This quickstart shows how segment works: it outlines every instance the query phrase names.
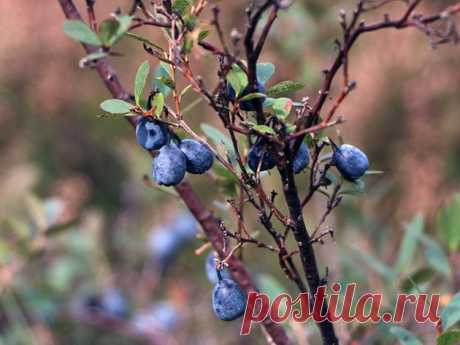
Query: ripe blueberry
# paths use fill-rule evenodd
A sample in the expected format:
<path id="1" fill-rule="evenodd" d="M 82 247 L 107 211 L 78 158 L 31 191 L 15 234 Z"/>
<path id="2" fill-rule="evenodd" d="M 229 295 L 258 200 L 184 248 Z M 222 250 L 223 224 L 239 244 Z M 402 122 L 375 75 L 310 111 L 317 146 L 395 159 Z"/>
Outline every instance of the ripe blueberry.
<path id="1" fill-rule="evenodd" d="M 353 181 L 357 180 L 363 176 L 369 167 L 369 162 L 367 157 L 364 152 L 359 149 L 358 148 L 348 144 L 345 144 L 335 148 L 334 151 L 332 162 L 337 168 L 343 177 L 348 180 Z"/>
<path id="2" fill-rule="evenodd" d="M 182 151 L 174 144 L 169 144 L 162 147 L 158 155 L 154 158 L 153 163 L 153 177 L 156 182 L 161 185 L 170 186 L 179 184 L 185 176 L 186 168 L 186 158 Z"/>
<path id="3" fill-rule="evenodd" d="M 211 168 L 214 158 L 212 153 L 207 146 L 195 140 L 191 139 L 186 139 L 180 142 L 179 147 L 186 157 L 186 168 L 187 172 L 194 174 L 202 174 Z"/>
<path id="4" fill-rule="evenodd" d="M 241 110 L 248 111 L 256 111 L 258 103 L 262 103 L 265 99 L 265 97 L 259 97 L 252 99 L 239 102 L 240 108 Z M 235 101 L 236 99 L 236 95 L 235 91 L 228 82 L 227 86 L 227 90 L 228 96 L 230 100 Z M 266 91 L 264 84 L 258 80 L 257 89 L 255 92 L 262 93 L 264 94 Z M 249 89 L 247 88 L 243 90 L 239 96 L 239 98 L 241 98 L 249 94 Z"/>
<path id="5" fill-rule="evenodd" d="M 251 170 L 255 172 L 258 168 L 259 164 L 262 158 L 262 162 L 260 164 L 260 171 L 270 170 L 275 167 L 276 163 L 275 159 L 271 152 L 269 151 L 269 147 L 262 141 L 251 147 L 248 154 L 248 164 Z"/>
<path id="6" fill-rule="evenodd" d="M 171 225 L 171 230 L 180 241 L 186 242 L 194 239 L 197 233 L 198 228 L 198 224 L 195 218 L 191 215 L 187 213 L 182 213 L 184 214 L 179 214 Z"/>
<path id="7" fill-rule="evenodd" d="M 141 117 L 137 123 L 136 128 L 136 136 L 138 144 L 142 146 L 145 150 L 155 150 L 159 149 L 167 143 L 169 138 L 168 130 L 166 125 L 159 123 L 154 122 L 151 118 L 147 117 Z"/>
<path id="8" fill-rule="evenodd" d="M 232 321 L 244 314 L 246 303 L 246 299 L 243 292 L 237 283 L 230 279 L 222 279 L 217 282 L 213 289 L 212 300 L 212 306 L 214 312 L 218 318 L 224 321 Z"/>
<path id="9" fill-rule="evenodd" d="M 309 162 L 309 151 L 307 145 L 304 143 L 302 143 L 298 150 L 293 163 L 293 170 L 295 174 L 299 174 L 302 170 L 308 166 Z"/>
<path id="10" fill-rule="evenodd" d="M 213 284 L 217 283 L 219 279 L 217 273 L 216 263 L 215 258 L 215 252 L 211 251 L 208 255 L 206 260 L 205 267 L 206 272 L 208 280 Z M 227 268 L 222 268 L 224 269 L 220 270 L 220 274 L 223 279 L 231 279 L 231 276 Z"/>

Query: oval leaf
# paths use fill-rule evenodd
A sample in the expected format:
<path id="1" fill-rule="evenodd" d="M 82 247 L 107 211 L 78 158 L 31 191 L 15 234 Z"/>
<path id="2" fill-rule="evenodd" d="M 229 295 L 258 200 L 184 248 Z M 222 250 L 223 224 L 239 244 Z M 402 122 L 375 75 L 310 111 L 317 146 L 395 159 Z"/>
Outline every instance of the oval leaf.
<path id="1" fill-rule="evenodd" d="M 96 46 L 100 46 L 102 43 L 96 33 L 91 30 L 89 26 L 82 21 L 78 20 L 67 20 L 64 22 L 63 29 L 64 33 L 70 37 L 80 42 Z"/>
<path id="2" fill-rule="evenodd" d="M 268 92 L 267 90 L 267 95 L 271 97 L 278 97 L 291 93 L 301 90 L 305 85 L 301 82 L 293 81 L 287 80 L 289 81 L 283 81 L 269 88 Z"/>
<path id="3" fill-rule="evenodd" d="M 447 332 L 438 337 L 437 341 L 437 345 L 458 345 L 460 342 L 460 330 L 454 330 Z"/>
<path id="4" fill-rule="evenodd" d="M 259 82 L 264 83 L 270 79 L 274 73 L 275 71 L 275 66 L 271 63 L 258 63 L 256 69 L 257 78 Z"/>
<path id="5" fill-rule="evenodd" d="M 136 74 L 135 81 L 134 89 L 135 101 L 138 106 L 140 106 L 140 99 L 143 93 L 144 88 L 146 83 L 150 68 L 149 63 L 148 61 L 144 61 L 139 67 Z"/>
<path id="6" fill-rule="evenodd" d="M 414 334 L 407 330 L 403 328 L 395 326 L 394 326 L 390 328 L 390 332 L 398 339 L 401 345 L 423 345 L 420 341 Z"/>
<path id="7" fill-rule="evenodd" d="M 228 81 L 235 92 L 236 96 L 238 97 L 243 90 L 247 87 L 248 83 L 248 78 L 246 74 L 238 65 L 234 64 L 229 72 L 226 76 L 226 80 Z"/>
<path id="8" fill-rule="evenodd" d="M 109 113 L 116 114 L 122 114 L 129 113 L 131 108 L 133 108 L 133 106 L 129 103 L 122 100 L 116 99 L 110 99 L 103 101 L 100 105 L 101 109 Z"/>
<path id="9" fill-rule="evenodd" d="M 153 102 L 153 106 L 155 109 L 155 114 L 158 118 L 160 116 L 163 110 L 164 106 L 164 95 L 161 93 L 157 93 L 154 97 Z"/>

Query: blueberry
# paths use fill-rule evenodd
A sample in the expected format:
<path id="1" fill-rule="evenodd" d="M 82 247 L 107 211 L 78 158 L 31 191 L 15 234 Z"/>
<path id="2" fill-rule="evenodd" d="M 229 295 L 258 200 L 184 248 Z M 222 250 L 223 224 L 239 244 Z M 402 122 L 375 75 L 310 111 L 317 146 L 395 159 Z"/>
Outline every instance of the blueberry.
<path id="1" fill-rule="evenodd" d="M 239 102 L 240 108 L 241 110 L 248 111 L 256 111 L 258 103 L 262 103 L 265 99 L 265 97 L 259 97 L 253 99 Z M 228 98 L 233 101 L 236 101 L 236 95 L 235 91 L 228 82 L 227 84 L 227 88 Z M 264 84 L 262 82 L 258 81 L 257 90 L 254 92 L 263 93 L 263 95 L 266 91 Z M 239 96 L 239 98 L 241 98 L 249 94 L 249 88 L 247 88 L 243 90 Z"/>
<path id="2" fill-rule="evenodd" d="M 270 170 L 275 167 L 276 163 L 275 158 L 269 150 L 268 145 L 265 145 L 264 142 L 259 142 L 251 147 L 248 154 L 248 164 L 252 171 L 256 172 L 258 167 L 261 159 L 263 160 L 260 167 L 260 171 Z"/>
<path id="3" fill-rule="evenodd" d="M 299 174 L 302 170 L 308 166 L 309 162 L 309 151 L 307 145 L 304 143 L 302 143 L 298 150 L 293 163 L 293 170 L 295 174 Z"/>
<path id="4" fill-rule="evenodd" d="M 161 185 L 170 186 L 179 184 L 185 176 L 186 168 L 186 158 L 182 151 L 174 144 L 169 144 L 162 147 L 158 155 L 154 158 L 153 163 L 153 177 L 156 182 Z"/>
<path id="5" fill-rule="evenodd" d="M 152 118 L 146 117 L 141 117 L 137 123 L 136 128 L 136 136 L 138 144 L 147 150 L 155 150 L 159 149 L 167 143 L 169 138 L 168 130 L 166 125 L 160 123 L 154 122 Z"/>
<path id="6" fill-rule="evenodd" d="M 214 312 L 218 318 L 224 321 L 232 321 L 244 314 L 246 304 L 246 299 L 243 292 L 237 283 L 230 279 L 221 279 L 214 287 L 212 297 L 212 306 Z"/>
<path id="7" fill-rule="evenodd" d="M 179 315 L 176 309 L 170 302 L 166 301 L 161 301 L 154 304 L 148 309 L 144 311 L 136 313 L 132 319 L 132 323 L 134 328 L 141 332 L 150 332 L 154 329 L 160 329 L 163 331 L 171 331 L 175 329 L 179 323 Z"/>
<path id="8" fill-rule="evenodd" d="M 181 244 L 179 239 L 174 232 L 167 228 L 159 228 L 152 232 L 148 239 L 147 244 L 149 252 L 153 260 L 158 264 L 161 271 L 164 271 L 171 263 L 175 258 L 179 249 Z"/>
<path id="9" fill-rule="evenodd" d="M 101 297 L 101 306 L 104 312 L 112 316 L 120 318 L 124 318 L 128 317 L 128 305 L 126 299 L 121 290 L 115 288 L 110 288 L 103 293 Z"/>
<path id="10" fill-rule="evenodd" d="M 369 162 L 366 154 L 356 147 L 348 144 L 345 144 L 335 148 L 334 151 L 332 162 L 337 168 L 343 177 L 348 180 L 353 181 L 357 180 L 363 176 L 369 167 Z"/>
<path id="11" fill-rule="evenodd" d="M 180 143 L 179 147 L 186 157 L 186 168 L 187 172 L 194 174 L 202 174 L 211 168 L 214 160 L 214 156 L 208 147 L 201 143 L 195 140 L 191 139 L 185 139 Z"/>
<path id="12" fill-rule="evenodd" d="M 198 224 L 196 220 L 192 215 L 187 213 L 179 214 L 171 225 L 171 229 L 173 233 L 177 236 L 177 238 L 185 242 L 192 240 L 196 237 L 197 232 L 198 228 Z"/>
<path id="13" fill-rule="evenodd" d="M 215 257 L 216 259 L 215 252 L 211 251 L 208 255 L 206 259 L 205 268 L 208 280 L 213 284 L 217 283 L 219 279 L 218 278 Z M 223 268 L 220 272 L 222 278 L 225 279 L 231 279 L 231 276 L 227 268 Z"/>

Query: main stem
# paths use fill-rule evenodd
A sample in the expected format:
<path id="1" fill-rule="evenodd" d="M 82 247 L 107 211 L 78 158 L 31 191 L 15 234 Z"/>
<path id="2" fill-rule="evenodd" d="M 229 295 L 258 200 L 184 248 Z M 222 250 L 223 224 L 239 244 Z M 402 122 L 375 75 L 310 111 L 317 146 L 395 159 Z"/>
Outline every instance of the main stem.
<path id="1" fill-rule="evenodd" d="M 320 276 L 312 243 L 304 222 L 301 204 L 292 170 L 288 166 L 281 163 L 279 169 L 283 184 L 283 192 L 289 212 L 289 215 L 292 222 L 292 231 L 298 246 L 303 268 L 305 273 L 310 292 L 312 297 L 316 294 L 318 287 L 322 285 L 322 280 Z M 339 342 L 335 334 L 333 325 L 330 321 L 326 320 L 318 324 L 324 345 L 337 345 Z M 327 315 L 328 309 L 327 301 L 323 302 L 321 315 Z"/>

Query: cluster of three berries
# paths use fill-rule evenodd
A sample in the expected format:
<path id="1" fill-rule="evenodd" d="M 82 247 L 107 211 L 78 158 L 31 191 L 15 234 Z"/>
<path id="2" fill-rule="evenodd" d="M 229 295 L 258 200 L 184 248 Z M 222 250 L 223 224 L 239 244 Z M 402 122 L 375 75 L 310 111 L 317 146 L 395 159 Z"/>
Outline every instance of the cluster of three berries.
<path id="1" fill-rule="evenodd" d="M 160 123 L 149 117 L 143 117 L 139 119 L 136 128 L 137 143 L 147 150 L 159 150 L 158 154 L 153 161 L 153 177 L 156 182 L 161 185 L 170 186 L 179 184 L 184 177 L 186 172 L 194 174 L 202 174 L 211 168 L 214 160 L 214 156 L 208 147 L 198 141 L 191 139 L 186 139 L 176 142 L 171 139 L 168 128 L 164 123 Z"/>

